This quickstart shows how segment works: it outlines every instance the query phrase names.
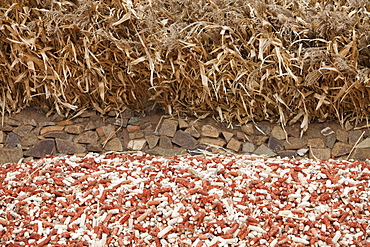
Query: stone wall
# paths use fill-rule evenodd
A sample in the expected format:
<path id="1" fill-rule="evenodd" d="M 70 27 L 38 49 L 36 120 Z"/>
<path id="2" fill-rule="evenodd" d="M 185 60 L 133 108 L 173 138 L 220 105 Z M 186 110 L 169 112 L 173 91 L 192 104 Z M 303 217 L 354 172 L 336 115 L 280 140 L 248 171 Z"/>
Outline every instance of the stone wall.
<path id="1" fill-rule="evenodd" d="M 201 120 L 175 118 L 170 116 L 155 114 L 145 117 L 136 117 L 130 110 L 126 110 L 122 114 L 110 113 L 106 116 L 100 116 L 95 110 L 86 111 L 72 119 L 64 119 L 57 115 L 47 117 L 43 112 L 28 107 L 15 116 L 3 118 L 3 124 L 0 131 L 0 163 L 23 161 L 48 155 L 70 154 L 83 155 L 89 152 L 98 152 L 140 150 L 152 154 L 169 156 L 187 154 L 197 155 L 209 152 L 216 153 L 224 152 L 263 155 L 267 157 L 277 156 L 327 159 L 331 158 L 340 159 L 350 158 L 364 160 L 370 157 L 370 132 L 368 128 L 356 129 L 349 125 L 343 128 L 338 124 L 331 122 L 311 124 L 306 133 L 301 138 L 299 124 L 285 127 L 285 131 L 280 125 L 266 122 L 250 123 L 240 127 L 236 126 L 230 128 L 209 118 Z"/>

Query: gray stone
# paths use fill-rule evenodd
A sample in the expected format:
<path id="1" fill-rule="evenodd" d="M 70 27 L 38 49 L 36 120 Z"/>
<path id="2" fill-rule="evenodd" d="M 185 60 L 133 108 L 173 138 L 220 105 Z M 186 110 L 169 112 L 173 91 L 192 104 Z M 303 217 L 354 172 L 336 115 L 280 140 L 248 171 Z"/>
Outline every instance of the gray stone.
<path id="1" fill-rule="evenodd" d="M 243 143 L 233 138 L 228 142 L 228 143 L 226 147 L 228 149 L 232 150 L 236 152 L 239 152 L 240 148 L 242 144 Z"/>
<path id="2" fill-rule="evenodd" d="M 355 147 L 357 148 L 370 148 L 370 137 L 368 138 L 367 138 L 361 142 Z"/>
<path id="3" fill-rule="evenodd" d="M 23 153 L 21 148 L 19 147 L 15 147 L 11 148 L 4 148 L 0 149 L 0 164 L 11 163 L 16 163 L 23 157 Z"/>
<path id="4" fill-rule="evenodd" d="M 226 141 L 224 139 L 220 138 L 213 138 L 207 137 L 203 137 L 199 140 L 199 144 L 210 145 L 208 144 L 220 147 L 223 147 L 226 143 Z"/>
<path id="5" fill-rule="evenodd" d="M 337 138 L 336 139 L 336 134 L 332 134 L 327 136 L 326 135 L 325 142 L 326 147 L 330 148 L 334 148 L 333 147 L 335 143 Z"/>
<path id="6" fill-rule="evenodd" d="M 241 131 L 248 135 L 254 135 L 254 128 L 253 124 L 249 123 L 241 126 Z"/>
<path id="7" fill-rule="evenodd" d="M 169 149 L 172 148 L 172 142 L 170 138 L 166 136 L 160 136 L 159 143 L 159 145 L 160 147 Z"/>
<path id="8" fill-rule="evenodd" d="M 135 151 L 139 151 L 143 149 L 146 143 L 146 140 L 144 139 L 135 139 L 130 141 L 129 141 L 128 145 L 128 149 L 135 150 Z"/>
<path id="9" fill-rule="evenodd" d="M 134 131 L 136 132 L 132 132 L 130 133 L 129 131 L 129 135 L 130 139 L 140 139 L 144 138 L 144 134 L 143 131 Z"/>
<path id="10" fill-rule="evenodd" d="M 313 139 L 309 139 L 307 143 L 308 146 L 312 148 L 325 148 L 326 146 L 324 142 L 321 138 L 311 138 Z"/>
<path id="11" fill-rule="evenodd" d="M 307 146 L 307 139 L 305 137 L 299 138 L 294 137 L 290 137 L 289 139 L 288 137 L 288 141 L 283 141 L 283 146 L 284 144 L 285 149 L 299 149 L 304 147 Z"/>
<path id="12" fill-rule="evenodd" d="M 159 139 L 159 136 L 153 135 L 148 135 L 146 136 L 145 137 L 145 138 L 148 144 L 149 148 L 150 149 L 154 148 L 158 143 Z"/>
<path id="13" fill-rule="evenodd" d="M 324 136 L 328 136 L 334 134 L 335 132 L 329 127 L 327 127 L 321 130 L 321 134 Z"/>
<path id="14" fill-rule="evenodd" d="M 350 145 L 354 145 L 357 141 L 361 141 L 363 139 L 360 139 L 362 135 L 362 131 L 360 130 L 352 130 L 348 132 L 349 136 L 349 143 Z"/>
<path id="15" fill-rule="evenodd" d="M 332 149 L 332 155 L 335 157 L 343 156 L 344 155 L 349 154 L 353 146 L 345 143 L 339 142 L 335 143 L 335 144 Z"/>
<path id="16" fill-rule="evenodd" d="M 286 150 L 279 152 L 276 154 L 282 158 L 286 158 L 284 157 L 290 158 L 294 158 L 298 155 L 297 154 L 295 150 Z"/>
<path id="17" fill-rule="evenodd" d="M 146 153 L 153 155 L 158 155 L 168 157 L 170 157 L 185 154 L 186 154 L 186 150 L 185 149 L 180 147 L 176 147 L 169 149 L 164 148 L 160 147 L 156 146 L 158 147 L 156 147 L 152 149 L 147 150 Z"/>
<path id="18" fill-rule="evenodd" d="M 123 118 L 130 119 L 132 117 L 133 113 L 131 109 L 126 109 L 125 111 L 121 113 L 121 117 Z"/>
<path id="19" fill-rule="evenodd" d="M 278 152 L 283 150 L 284 148 L 283 144 L 278 140 L 275 137 L 271 136 L 268 141 L 268 147 L 275 152 Z"/>
<path id="20" fill-rule="evenodd" d="M 370 159 L 370 148 L 355 148 L 353 152 L 350 157 L 350 158 L 363 161 L 367 159 Z"/>
<path id="21" fill-rule="evenodd" d="M 300 136 L 301 128 L 300 130 L 300 125 L 297 123 L 294 124 L 289 126 L 286 126 L 285 128 L 286 130 L 288 135 L 292 137 L 299 138 Z"/>
<path id="22" fill-rule="evenodd" d="M 183 119 L 179 118 L 178 121 L 180 130 L 181 129 L 185 129 L 189 127 L 190 126 L 188 122 Z"/>
<path id="23" fill-rule="evenodd" d="M 311 148 L 309 156 L 311 158 L 316 158 L 322 160 L 327 160 L 331 158 L 331 149 L 329 148 Z"/>
<path id="24" fill-rule="evenodd" d="M 7 148 L 11 148 L 16 147 L 19 143 L 20 145 L 21 139 L 19 136 L 12 132 L 10 132 L 7 136 L 5 143 L 5 147 Z"/>
<path id="25" fill-rule="evenodd" d="M 203 126 L 202 127 L 201 132 L 202 136 L 208 137 L 212 137 L 215 138 L 219 137 L 219 130 L 215 127 L 211 125 L 205 125 Z"/>
<path id="26" fill-rule="evenodd" d="M 13 130 L 13 133 L 17 134 L 18 136 L 22 137 L 27 133 L 31 132 L 32 131 L 34 127 L 30 125 L 21 125 L 19 126 Z"/>
<path id="27" fill-rule="evenodd" d="M 140 125 L 140 130 L 148 130 L 152 129 L 152 124 L 149 122 L 145 123 L 144 123 Z"/>
<path id="28" fill-rule="evenodd" d="M 276 156 L 276 153 L 274 152 L 264 144 L 260 145 L 254 152 L 254 154 L 264 156 L 271 157 Z"/>
<path id="29" fill-rule="evenodd" d="M 123 147 L 121 142 L 119 138 L 115 137 L 117 138 L 114 138 L 108 141 L 105 146 L 104 149 L 108 151 L 114 151 L 119 152 L 123 151 Z"/>
<path id="30" fill-rule="evenodd" d="M 339 142 L 348 143 L 348 132 L 346 132 L 346 131 L 342 129 L 338 129 L 337 131 L 336 129 L 336 138 Z"/>
<path id="31" fill-rule="evenodd" d="M 255 129 L 256 127 L 255 133 L 265 135 L 270 135 L 271 131 L 271 127 L 265 123 L 260 123 L 255 126 Z"/>
<path id="32" fill-rule="evenodd" d="M 27 133 L 22 137 L 21 141 L 21 145 L 26 147 L 33 146 L 38 142 L 38 138 L 35 134 L 31 132 L 32 133 Z"/>
<path id="33" fill-rule="evenodd" d="M 249 143 L 250 142 L 246 143 L 243 143 L 242 148 L 242 153 L 250 153 L 254 152 L 255 148 L 254 144 L 253 143 Z"/>
<path id="34" fill-rule="evenodd" d="M 133 125 L 140 125 L 141 122 L 142 124 L 143 119 L 138 117 L 132 117 L 130 118 L 129 119 L 128 124 Z"/>
<path id="35" fill-rule="evenodd" d="M 86 151 L 85 147 L 79 144 L 75 143 L 74 142 L 60 139 L 56 139 L 55 141 L 56 143 L 56 147 L 58 152 L 62 154 L 71 154 L 82 153 L 86 152 Z"/>
<path id="36" fill-rule="evenodd" d="M 201 136 L 198 130 L 193 126 L 188 128 L 183 132 L 187 133 L 196 138 L 199 138 Z"/>
<path id="37" fill-rule="evenodd" d="M 99 138 L 97 133 L 94 131 L 87 131 L 74 138 L 74 142 L 85 144 L 93 144 L 97 142 Z"/>
<path id="38" fill-rule="evenodd" d="M 269 137 L 267 136 L 260 136 L 256 135 L 255 137 L 254 135 L 253 142 L 256 146 L 259 146 L 267 141 Z"/>
<path id="39" fill-rule="evenodd" d="M 160 135 L 171 137 L 174 137 L 175 134 L 177 129 L 178 123 L 178 121 L 176 120 L 169 119 L 165 119 L 161 125 L 161 126 L 158 132 L 159 132 Z"/>
<path id="40" fill-rule="evenodd" d="M 183 131 L 180 130 L 176 132 L 174 137 L 172 140 L 172 142 L 182 147 L 188 149 L 192 149 L 196 147 L 197 142 L 190 134 L 186 133 Z"/>
<path id="41" fill-rule="evenodd" d="M 86 146 L 86 150 L 89 152 L 102 152 L 103 150 L 102 146 L 100 145 L 102 144 L 97 144 L 97 143 L 95 144 L 89 144 Z"/>
<path id="42" fill-rule="evenodd" d="M 70 134 L 80 134 L 84 131 L 84 127 L 85 128 L 83 124 L 72 124 L 74 125 L 69 125 L 65 127 L 64 131 Z"/>
<path id="43" fill-rule="evenodd" d="M 56 139 L 54 138 L 62 139 L 66 140 L 69 139 L 70 135 L 69 136 L 66 132 L 62 131 L 51 131 L 53 132 L 48 132 L 42 136 L 46 137 L 44 138 L 52 138 Z"/>
<path id="44" fill-rule="evenodd" d="M 25 154 L 26 156 L 30 156 L 38 158 L 40 158 L 46 155 L 50 155 L 53 154 L 55 147 L 55 143 L 53 139 L 43 139 L 45 140 L 40 140 L 36 145 L 28 150 Z"/>
<path id="45" fill-rule="evenodd" d="M 278 126 L 273 127 L 272 132 L 271 130 L 271 135 L 277 139 L 279 140 L 283 140 L 286 139 L 286 134 L 281 126 L 278 125 Z"/>
<path id="46" fill-rule="evenodd" d="M 314 123 L 311 124 L 310 123 L 306 132 L 307 135 L 309 139 L 316 138 L 320 138 L 322 137 L 321 130 L 323 129 L 322 124 Z"/>

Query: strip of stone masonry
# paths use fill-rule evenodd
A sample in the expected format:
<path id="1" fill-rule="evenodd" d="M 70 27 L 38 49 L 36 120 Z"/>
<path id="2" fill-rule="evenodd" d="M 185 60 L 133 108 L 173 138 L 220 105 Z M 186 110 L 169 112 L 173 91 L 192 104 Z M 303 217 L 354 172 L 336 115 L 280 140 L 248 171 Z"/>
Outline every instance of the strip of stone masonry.
<path id="1" fill-rule="evenodd" d="M 302 137 L 299 123 L 283 128 L 279 125 L 267 122 L 249 123 L 242 126 L 233 126 L 228 128 L 225 124 L 217 122 L 210 118 L 199 120 L 190 118 L 184 119 L 163 115 L 152 115 L 145 117 L 136 117 L 131 110 L 126 110 L 120 114 L 112 112 L 103 117 L 94 110 L 87 110 L 78 116 L 71 119 L 64 119 L 56 114 L 48 117 L 42 112 L 32 108 L 26 108 L 16 115 L 12 117 L 5 116 L 0 131 L 0 163 L 24 161 L 50 155 L 68 154 L 83 155 L 89 152 L 103 153 L 111 151 L 120 152 L 129 150 L 140 151 L 156 155 L 170 156 L 186 154 L 199 155 L 210 153 L 239 153 L 252 154 L 270 157 L 280 156 L 281 157 L 314 158 L 326 160 L 331 158 L 340 159 L 353 159 L 364 160 L 370 158 L 370 130 L 366 128 L 355 128 L 348 124 L 343 128 L 336 122 L 312 123 Z"/>

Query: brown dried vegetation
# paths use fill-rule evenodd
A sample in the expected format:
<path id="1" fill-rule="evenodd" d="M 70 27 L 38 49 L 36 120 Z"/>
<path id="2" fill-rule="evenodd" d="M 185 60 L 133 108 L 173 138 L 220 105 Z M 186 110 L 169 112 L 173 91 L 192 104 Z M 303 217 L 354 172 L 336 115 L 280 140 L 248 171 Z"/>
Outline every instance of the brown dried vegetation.
<path id="1" fill-rule="evenodd" d="M 122 110 L 129 106 L 136 109 L 143 109 L 150 104 L 157 104 L 171 114 L 190 114 L 200 117 L 211 113 L 221 121 L 242 123 L 261 120 L 280 121 L 283 125 L 299 121 L 304 131 L 310 122 L 335 119 L 341 122 L 366 120 L 370 113 L 370 3 L 365 0 L 344 1 L 288 0 L 183 0 L 153 1 L 143 0 L 83 0 L 2 0 L 0 5 L 0 94 L 2 113 L 15 112 L 28 105 L 34 105 L 69 116 L 93 107 L 102 113 L 112 110 Z"/>

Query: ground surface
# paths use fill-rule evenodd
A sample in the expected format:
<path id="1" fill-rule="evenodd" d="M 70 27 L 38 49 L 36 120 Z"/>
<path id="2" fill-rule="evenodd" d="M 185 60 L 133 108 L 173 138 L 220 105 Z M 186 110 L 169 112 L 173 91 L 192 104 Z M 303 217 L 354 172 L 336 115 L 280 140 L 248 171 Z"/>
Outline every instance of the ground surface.
<path id="1" fill-rule="evenodd" d="M 16 165 L 10 164 L 1 166 L 0 181 L 0 242 L 5 246 L 214 246 L 368 246 L 370 242 L 368 223 L 370 219 L 370 165 L 366 162 L 296 160 L 290 159 L 266 159 L 248 156 L 227 156 L 195 157 L 183 156 L 168 158 L 138 154 L 89 154 L 84 157 L 51 157 Z"/>

